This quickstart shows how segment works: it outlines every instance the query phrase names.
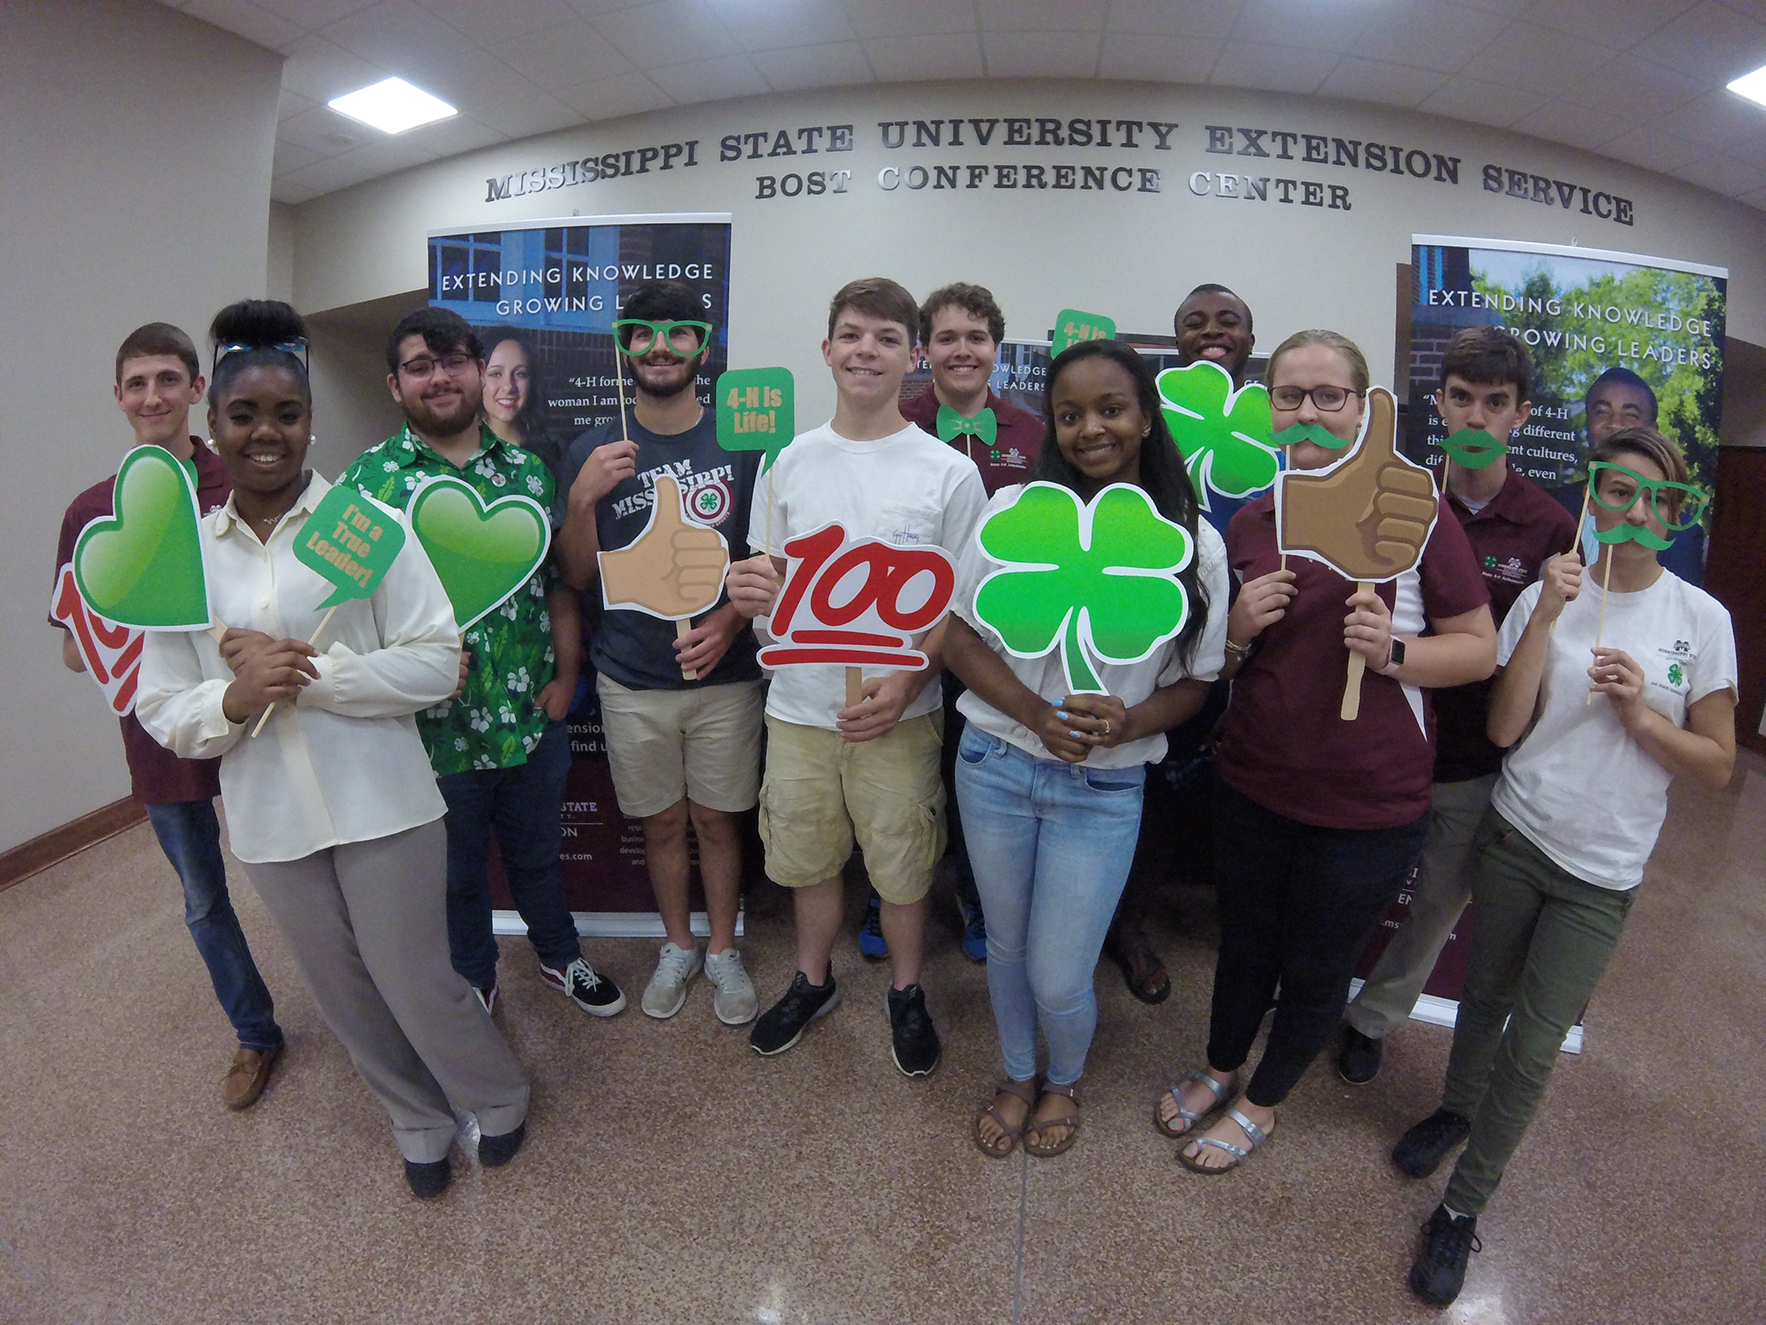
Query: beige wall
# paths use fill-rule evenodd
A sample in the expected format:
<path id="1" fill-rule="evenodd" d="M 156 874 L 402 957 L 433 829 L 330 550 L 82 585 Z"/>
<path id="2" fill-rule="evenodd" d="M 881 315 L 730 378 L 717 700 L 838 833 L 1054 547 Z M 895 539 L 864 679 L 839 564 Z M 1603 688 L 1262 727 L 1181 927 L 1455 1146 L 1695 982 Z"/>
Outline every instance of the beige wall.
<path id="1" fill-rule="evenodd" d="M 280 57 L 147 0 L 0 4 L 0 264 L 0 458 L 0 523 L 13 554 L 0 559 L 0 744 L 5 790 L 0 796 L 0 851 L 129 793 L 118 733 L 91 681 L 61 669 L 58 632 L 44 624 L 61 513 L 77 491 L 113 472 L 131 437 L 110 395 L 115 347 L 130 330 L 148 320 L 176 321 L 199 339 L 216 309 L 231 299 L 262 294 L 266 276 L 266 219 L 280 71 Z"/>
<path id="2" fill-rule="evenodd" d="M 1475 125 L 1362 104 L 1228 90 L 1118 83 L 994 83 L 829 90 L 683 108 L 558 133 L 425 166 L 312 201 L 299 209 L 295 270 L 297 301 L 304 310 L 334 308 L 426 285 L 425 233 L 556 216 L 722 210 L 735 215 L 731 281 L 731 363 L 784 363 L 798 375 L 799 421 L 812 422 L 832 409 L 832 391 L 817 352 L 827 296 L 848 278 L 889 273 L 919 293 L 953 278 L 989 284 L 1006 310 L 1009 333 L 1042 335 L 1065 305 L 1110 314 L 1124 330 L 1168 331 L 1175 302 L 1198 281 L 1224 281 L 1249 298 L 1265 349 L 1299 327 L 1330 325 L 1358 339 L 1376 366 L 1393 363 L 1394 265 L 1409 260 L 1412 233 L 1497 237 L 1625 251 L 1730 267 L 1730 333 L 1766 344 L 1766 215 L 1696 187 L 1576 150 Z M 1176 121 L 1168 151 L 1005 146 L 1003 125 L 984 149 L 966 128 L 963 148 L 885 149 L 877 121 L 1008 116 Z M 1381 142 L 1461 158 L 1458 186 L 1371 171 L 1209 153 L 1206 125 L 1249 126 Z M 880 169 L 973 163 L 1109 164 L 1160 169 L 1161 193 L 879 188 Z M 488 202 L 487 179 L 617 150 L 697 139 L 700 164 Z M 1481 169 L 1488 162 L 1628 197 L 1636 209 L 1630 227 L 1484 190 Z M 851 123 L 855 151 L 724 163 L 717 160 L 723 134 Z M 1217 198 L 1218 174 L 1251 172 L 1345 186 L 1350 210 Z M 817 168 L 853 171 L 846 194 L 757 200 L 756 174 Z M 1192 171 L 1212 171 L 1209 196 L 1196 196 L 1186 183 Z"/>

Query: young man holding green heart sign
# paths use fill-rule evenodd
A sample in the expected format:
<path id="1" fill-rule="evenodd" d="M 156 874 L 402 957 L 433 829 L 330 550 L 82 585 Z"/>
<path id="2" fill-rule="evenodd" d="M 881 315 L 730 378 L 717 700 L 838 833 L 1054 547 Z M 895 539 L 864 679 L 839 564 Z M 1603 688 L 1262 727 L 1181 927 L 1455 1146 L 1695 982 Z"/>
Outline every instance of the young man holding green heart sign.
<path id="1" fill-rule="evenodd" d="M 210 974 L 214 990 L 238 1037 L 239 1046 L 222 1086 L 223 1101 L 230 1109 L 246 1109 L 260 1098 L 285 1041 L 272 1002 L 230 900 L 213 799 L 220 793 L 218 759 L 182 760 L 157 742 L 130 711 L 119 719 L 133 794 L 146 810 L 158 840 L 183 884 L 186 924 Z M 199 515 L 224 506 L 232 486 L 222 460 L 189 431 L 189 410 L 202 398 L 204 382 L 196 349 L 186 333 L 168 323 L 148 323 L 129 334 L 116 355 L 115 397 L 134 434 L 134 446 L 160 446 L 194 470 Z M 71 561 L 79 533 L 94 520 L 111 516 L 114 475 L 82 492 L 66 510 L 57 553 L 57 571 Z M 64 628 L 63 661 L 72 671 L 88 670 L 72 632 Z"/>
<path id="2" fill-rule="evenodd" d="M 448 927 L 454 968 L 475 987 L 488 1012 L 496 1004 L 498 947 L 492 935 L 488 869 L 490 832 L 494 826 L 513 901 L 525 922 L 545 980 L 593 1016 L 613 1016 L 626 1006 L 623 992 L 584 959 L 560 875 L 561 806 L 572 759 L 565 717 L 576 690 L 580 656 L 574 597 L 549 565 L 516 560 L 527 571 L 499 605 L 472 622 L 472 614 L 502 590 L 482 583 L 488 568 L 449 551 L 456 532 L 436 533 L 447 509 L 413 510 L 415 533 L 437 543 L 436 563 L 458 617 L 469 600 L 463 637 L 471 664 L 459 696 L 415 716 L 448 807 Z M 450 310 L 427 308 L 408 315 L 394 328 L 387 345 L 388 388 L 408 420 L 400 432 L 362 455 L 338 481 L 403 510 L 430 479 L 447 478 L 465 484 L 489 507 L 507 496 L 525 497 L 549 509 L 555 479 L 537 456 L 498 437 L 482 420 L 483 369 L 481 341 L 471 325 Z"/>

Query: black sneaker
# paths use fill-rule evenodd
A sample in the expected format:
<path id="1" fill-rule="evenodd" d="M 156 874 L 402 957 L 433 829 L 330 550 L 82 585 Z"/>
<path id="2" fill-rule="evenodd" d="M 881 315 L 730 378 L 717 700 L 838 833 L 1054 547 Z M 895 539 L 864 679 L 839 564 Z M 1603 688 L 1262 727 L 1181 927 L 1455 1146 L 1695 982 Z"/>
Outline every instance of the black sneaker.
<path id="1" fill-rule="evenodd" d="M 1437 1111 L 1413 1126 L 1403 1135 L 1392 1151 L 1393 1162 L 1407 1177 L 1424 1178 L 1434 1173 L 1447 1153 L 1466 1140 L 1472 1127 L 1470 1121 L 1461 1115 L 1444 1109 Z"/>
<path id="2" fill-rule="evenodd" d="M 1351 1025 L 1345 1024 L 1337 1066 L 1340 1077 L 1349 1084 L 1360 1085 L 1370 1083 L 1377 1075 L 1381 1064 L 1383 1040 L 1363 1035 Z"/>
<path id="3" fill-rule="evenodd" d="M 1481 1251 L 1481 1242 L 1476 1238 L 1476 1216 L 1453 1217 L 1443 1205 L 1439 1205 L 1422 1228 L 1424 1236 L 1423 1244 L 1409 1272 L 1408 1285 L 1415 1296 L 1434 1307 L 1446 1307 L 1455 1301 L 1463 1286 L 1470 1254 Z"/>
<path id="4" fill-rule="evenodd" d="M 892 1028 L 892 1055 L 898 1069 L 910 1077 L 930 1075 L 939 1062 L 941 1051 L 940 1041 L 926 1008 L 923 990 L 917 983 L 902 990 L 890 989 L 886 997 L 886 1008 Z"/>
<path id="5" fill-rule="evenodd" d="M 419 1198 L 428 1199 L 441 1195 L 451 1183 L 451 1162 L 445 1157 L 438 1161 L 423 1163 L 406 1160 L 404 1164 L 406 1180 L 413 1194 Z"/>
<path id="6" fill-rule="evenodd" d="M 545 982 L 568 997 L 588 1014 L 599 1017 L 611 1017 L 623 1010 L 627 1002 L 625 995 L 611 978 L 597 974 L 586 960 L 580 956 L 563 968 L 551 968 L 540 962 L 540 971 Z"/>
<path id="7" fill-rule="evenodd" d="M 809 1022 L 834 1010 L 840 999 L 838 987 L 830 971 L 825 984 L 812 985 L 803 972 L 797 971 L 785 995 L 757 1019 L 750 1036 L 751 1048 L 766 1057 L 779 1054 L 795 1046 Z"/>
<path id="8" fill-rule="evenodd" d="M 520 1148 L 525 1138 L 525 1121 L 510 1132 L 495 1136 L 481 1135 L 477 1150 L 479 1162 L 486 1167 L 498 1167 L 509 1163 Z"/>

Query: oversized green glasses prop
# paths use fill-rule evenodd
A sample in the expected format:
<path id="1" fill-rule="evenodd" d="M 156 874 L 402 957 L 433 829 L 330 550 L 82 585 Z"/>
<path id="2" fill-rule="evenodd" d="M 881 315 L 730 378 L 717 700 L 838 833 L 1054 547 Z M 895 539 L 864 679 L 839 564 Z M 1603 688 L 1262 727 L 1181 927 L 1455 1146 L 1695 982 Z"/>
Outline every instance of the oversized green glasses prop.
<path id="1" fill-rule="evenodd" d="M 652 321 L 640 319 L 621 319 L 613 322 L 612 327 L 624 353 L 635 356 L 646 355 L 659 345 L 677 358 L 689 358 L 697 354 L 706 343 L 711 333 L 711 324 L 703 321 Z"/>
<path id="2" fill-rule="evenodd" d="M 1667 480 L 1648 479 L 1625 466 L 1612 462 L 1594 461 L 1588 466 L 1592 501 L 1608 512 L 1624 515 L 1648 492 L 1650 514 L 1670 531 L 1684 531 L 1699 522 L 1711 500 L 1709 492 L 1691 485 Z M 1606 470 L 1629 478 L 1636 486 L 1616 503 L 1602 495 L 1600 476 Z M 1624 535 L 1615 536 L 1616 529 L 1597 533 L 1597 538 L 1608 543 L 1624 541 Z M 1660 547 L 1670 545 L 1665 540 Z"/>

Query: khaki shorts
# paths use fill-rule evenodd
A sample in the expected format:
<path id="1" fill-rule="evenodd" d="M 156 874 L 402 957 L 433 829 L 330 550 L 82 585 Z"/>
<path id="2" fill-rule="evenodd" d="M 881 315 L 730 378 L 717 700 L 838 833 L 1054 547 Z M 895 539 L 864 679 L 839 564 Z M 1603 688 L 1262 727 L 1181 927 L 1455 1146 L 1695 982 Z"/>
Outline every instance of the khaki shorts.
<path id="1" fill-rule="evenodd" d="M 759 776 L 761 722 L 764 710 L 763 681 L 728 683 L 678 690 L 631 690 L 603 675 L 596 676 L 609 759 L 619 808 L 628 816 L 648 819 L 687 798 L 709 809 L 731 813 L 744 811 L 756 805 Z"/>
<path id="2" fill-rule="evenodd" d="M 766 717 L 768 746 L 759 820 L 768 876 L 784 887 L 805 887 L 839 875 L 857 840 L 873 887 L 885 901 L 906 906 L 927 895 L 935 865 L 945 849 L 944 790 L 940 773 L 943 712 L 936 711 L 901 723 L 884 737 L 850 744 L 836 732 Z"/>

